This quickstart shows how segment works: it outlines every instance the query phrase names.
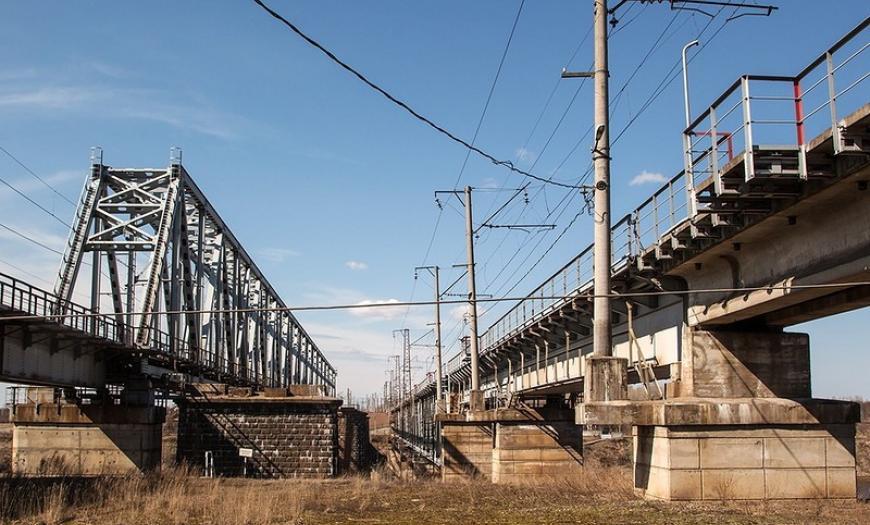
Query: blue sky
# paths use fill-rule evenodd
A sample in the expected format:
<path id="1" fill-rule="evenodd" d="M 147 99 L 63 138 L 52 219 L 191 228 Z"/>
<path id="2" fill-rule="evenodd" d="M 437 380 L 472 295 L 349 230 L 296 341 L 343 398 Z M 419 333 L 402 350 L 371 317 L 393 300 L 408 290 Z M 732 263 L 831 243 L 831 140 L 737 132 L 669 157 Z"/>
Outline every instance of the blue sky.
<path id="1" fill-rule="evenodd" d="M 458 206 L 435 207 L 433 190 L 454 188 L 466 151 L 397 109 L 268 17 L 251 2 L 19 2 L 6 4 L 0 27 L 0 144 L 65 195 L 77 196 L 87 169 L 89 147 L 102 145 L 108 165 L 164 166 L 171 146 L 183 147 L 185 166 L 290 305 L 431 298 L 428 279 L 413 280 L 413 267 L 422 263 L 437 220 L 437 231 L 426 263 L 442 265 L 445 285 L 459 276 L 451 266 L 464 261 L 463 225 Z M 272 6 L 354 66 L 434 120 L 465 138 L 472 137 L 519 4 L 515 1 L 359 2 L 273 0 Z M 582 41 L 591 23 L 591 1 L 529 2 L 525 5 L 477 143 L 492 154 L 561 181 L 577 180 L 588 164 L 588 138 L 569 156 L 592 121 L 591 86 L 582 86 L 558 130 L 556 126 L 580 83 L 557 78 L 576 49 L 571 69 L 586 69 L 592 61 L 591 40 Z M 744 17 L 728 23 L 691 62 L 692 106 L 701 109 L 742 73 L 793 74 L 870 12 L 866 1 L 781 0 L 773 17 Z M 513 294 L 525 294 L 584 247 L 591 239 L 591 220 L 582 215 L 535 269 L 528 269 L 577 212 L 579 201 L 557 208 L 565 190 L 531 185 L 528 205 L 519 199 L 504 211 L 504 220 L 558 223 L 554 233 L 484 232 L 478 244 L 478 292 L 502 295 L 526 272 Z M 636 115 L 653 89 L 708 20 L 704 15 L 670 11 L 666 5 L 635 6 L 623 12 L 621 30 L 611 40 L 611 93 L 615 95 L 664 28 L 663 41 L 631 81 L 613 112 L 612 136 Z M 300 318 L 339 370 L 339 386 L 361 394 L 381 389 L 387 356 L 398 351 L 391 330 L 407 326 L 415 339 L 427 333 L 432 308 L 396 309 L 356 313 L 300 313 Z M 677 80 L 633 124 L 613 149 L 614 216 L 627 212 L 681 168 L 682 91 Z M 870 313 L 867 309 L 801 326 L 812 335 L 814 394 L 870 396 L 865 371 L 870 365 L 867 339 Z M 23 271 L 53 283 L 59 256 L 0 233 L 0 270 L 52 287 Z M 0 220 L 58 248 L 66 241 L 65 228 L 13 193 L 0 188 Z M 74 210 L 0 153 L 0 175 L 67 221 Z M 521 181 L 504 170 L 472 155 L 459 182 L 481 188 L 516 187 Z M 444 339 L 449 346 L 463 329 L 461 308 L 445 308 Z M 477 214 L 487 212 L 510 195 L 502 191 L 481 191 L 474 197 Z M 415 348 L 420 374 L 431 363 L 431 348 Z M 703 43 L 725 19 L 720 15 L 701 37 Z M 535 123 L 554 87 L 556 91 L 536 129 Z M 481 323 L 485 327 L 500 313 L 495 308 Z M 518 249 L 520 253 L 504 272 L 499 272 Z M 540 236 L 542 247 L 527 257 Z"/>

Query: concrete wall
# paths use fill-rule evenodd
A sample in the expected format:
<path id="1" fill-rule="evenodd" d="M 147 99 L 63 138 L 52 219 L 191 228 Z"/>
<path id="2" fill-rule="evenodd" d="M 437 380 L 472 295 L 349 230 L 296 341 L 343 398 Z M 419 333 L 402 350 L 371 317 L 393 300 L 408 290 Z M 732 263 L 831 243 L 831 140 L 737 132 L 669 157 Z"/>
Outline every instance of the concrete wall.
<path id="1" fill-rule="evenodd" d="M 809 398 L 811 394 L 809 340 L 808 334 L 767 332 L 707 330 L 690 328 L 686 330 L 684 346 L 689 350 L 684 354 L 679 391 L 679 396 L 723 398 L 762 397 Z"/>
<path id="2" fill-rule="evenodd" d="M 240 455 L 240 449 L 251 449 L 253 457 L 247 460 L 247 476 L 262 477 L 281 477 L 325 478 L 337 474 L 338 422 L 337 410 L 341 400 L 329 398 L 257 398 L 189 399 L 179 403 L 178 443 L 178 460 L 204 470 L 205 451 L 212 451 L 216 476 L 242 476 L 245 461 Z"/>
<path id="3" fill-rule="evenodd" d="M 100 387 L 105 386 L 106 362 L 100 358 L 101 352 L 90 349 L 86 352 L 81 352 L 74 344 L 71 348 L 69 341 L 63 341 L 58 348 L 52 348 L 52 339 L 44 333 L 34 334 L 29 346 L 25 346 L 24 335 L 21 330 L 6 327 L 2 342 L 3 350 L 0 354 L 0 380 L 6 380 L 13 383 L 29 383 L 47 385 L 57 385 L 91 387 Z"/>
<path id="4" fill-rule="evenodd" d="M 579 473 L 582 468 L 582 427 L 569 422 L 554 422 L 549 424 L 497 423 L 496 430 L 495 446 L 492 450 L 492 481 L 496 483 L 519 483 L 549 480 Z"/>
<path id="5" fill-rule="evenodd" d="M 784 426 L 748 426 L 634 427 L 635 487 L 649 498 L 669 500 L 801 499 L 830 498 L 854 498 L 856 494 L 855 453 L 855 425 L 818 425 Z"/>
<path id="6" fill-rule="evenodd" d="M 441 436 L 442 458 L 442 480 L 451 481 L 473 477 L 491 478 L 493 451 L 493 423 L 467 423 L 443 422 Z"/>
<path id="7" fill-rule="evenodd" d="M 870 261 L 870 192 L 858 190 L 856 183 L 844 181 L 797 204 L 753 227 L 731 240 L 740 242 L 738 251 L 730 241 L 717 246 L 673 272 L 687 281 L 689 289 L 707 289 L 763 286 L 776 283 L 795 284 L 866 280 Z M 784 307 L 809 297 L 828 294 L 833 290 L 764 290 L 734 297 L 731 292 L 690 294 L 689 324 L 728 322 Z M 796 216 L 796 224 L 789 225 L 788 216 Z M 701 269 L 694 267 L 695 262 L 703 263 Z"/>
<path id="8" fill-rule="evenodd" d="M 856 425 L 856 440 L 857 472 L 860 477 L 870 477 L 870 402 L 864 402 L 862 405 L 862 413 L 861 422 Z"/>
<path id="9" fill-rule="evenodd" d="M 134 407 L 115 405 L 29 404 L 16 406 L 13 415 L 12 469 L 14 473 L 24 475 L 106 475 L 158 469 L 161 462 L 161 435 L 165 410 L 159 407 Z"/>

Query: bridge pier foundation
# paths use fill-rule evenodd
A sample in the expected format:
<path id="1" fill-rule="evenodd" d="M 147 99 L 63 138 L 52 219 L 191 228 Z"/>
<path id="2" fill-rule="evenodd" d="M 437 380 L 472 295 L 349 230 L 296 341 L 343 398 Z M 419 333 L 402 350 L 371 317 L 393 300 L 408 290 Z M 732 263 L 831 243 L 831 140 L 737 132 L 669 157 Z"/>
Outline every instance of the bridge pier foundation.
<path id="1" fill-rule="evenodd" d="M 573 421 L 571 411 L 546 407 L 541 409 L 498 409 L 460 414 L 441 414 L 435 417 L 441 422 L 442 477 L 444 481 L 481 477 L 499 483 L 533 482 L 563 477 L 579 472 L 582 467 L 582 430 Z"/>
<path id="2" fill-rule="evenodd" d="M 635 489 L 649 499 L 675 500 L 790 499 L 849 498 L 856 497 L 855 424 L 859 418 L 859 405 L 851 402 L 815 399 L 810 394 L 809 340 L 806 334 L 771 331 L 703 330 L 687 329 L 684 339 L 680 378 L 667 386 L 668 399 L 656 401 L 617 401 L 584 403 L 577 411 L 578 423 L 601 425 L 633 425 Z"/>
<path id="3" fill-rule="evenodd" d="M 28 476 L 82 476 L 115 475 L 159 469 L 161 463 L 162 441 L 162 427 L 165 417 L 165 409 L 157 406 L 133 406 L 106 402 L 90 404 L 77 403 L 56 398 L 54 388 L 30 388 L 28 394 L 28 402 L 15 405 L 12 412 L 13 433 L 12 456 L 12 469 L 14 474 Z"/>

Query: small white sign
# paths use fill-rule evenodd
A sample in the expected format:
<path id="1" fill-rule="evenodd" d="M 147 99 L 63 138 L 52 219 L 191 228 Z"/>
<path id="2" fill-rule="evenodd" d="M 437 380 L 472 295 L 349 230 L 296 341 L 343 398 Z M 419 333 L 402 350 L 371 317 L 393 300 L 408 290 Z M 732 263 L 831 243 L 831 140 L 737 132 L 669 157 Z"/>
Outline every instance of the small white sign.
<path id="1" fill-rule="evenodd" d="M 249 448 L 240 448 L 239 451 L 239 456 L 241 457 L 248 458 L 252 458 L 253 456 L 253 449 Z"/>

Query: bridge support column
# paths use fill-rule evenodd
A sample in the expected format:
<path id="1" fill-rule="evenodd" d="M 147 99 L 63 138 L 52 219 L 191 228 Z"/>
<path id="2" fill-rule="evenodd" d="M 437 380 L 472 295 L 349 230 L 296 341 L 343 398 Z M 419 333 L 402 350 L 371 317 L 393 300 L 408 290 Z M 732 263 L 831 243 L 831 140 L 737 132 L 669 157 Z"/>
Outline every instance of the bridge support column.
<path id="1" fill-rule="evenodd" d="M 582 468 L 582 430 L 573 421 L 573 414 L 568 410 L 552 407 L 545 407 L 540 409 L 498 409 L 460 414 L 438 414 L 435 419 L 441 424 L 442 475 L 444 481 L 481 477 L 497 483 L 531 482 L 555 479 L 578 473 Z"/>
<path id="2" fill-rule="evenodd" d="M 138 471 L 146 471 L 160 468 L 162 447 L 162 427 L 165 417 L 165 408 L 153 406 L 134 406 L 107 402 L 90 404 L 82 404 L 56 398 L 53 388 L 28 388 L 28 402 L 14 406 L 12 416 L 13 430 L 12 469 L 15 474 L 30 476 L 50 476 L 59 475 L 80 476 L 115 475 Z"/>
<path id="3" fill-rule="evenodd" d="M 457 417 L 449 418 L 445 416 L 459 416 L 456 414 L 444 414 L 437 418 L 441 423 L 442 481 L 452 481 L 479 477 L 491 480 L 492 472 L 493 438 L 493 423 L 468 422 Z"/>
<path id="4" fill-rule="evenodd" d="M 633 424 L 635 488 L 649 498 L 669 500 L 839 498 L 856 497 L 855 424 L 860 417 L 857 403 L 810 398 L 809 337 L 805 334 L 766 331 L 690 330 L 684 336 L 680 379 L 667 386 L 669 398 L 661 401 L 585 403 L 578 413 L 578 422 L 586 424 Z"/>

